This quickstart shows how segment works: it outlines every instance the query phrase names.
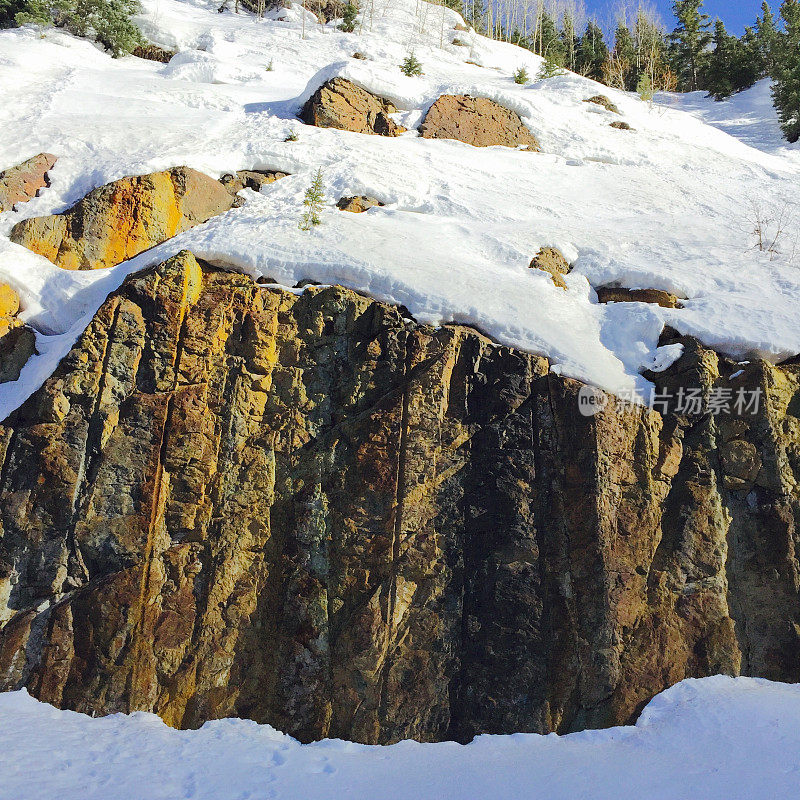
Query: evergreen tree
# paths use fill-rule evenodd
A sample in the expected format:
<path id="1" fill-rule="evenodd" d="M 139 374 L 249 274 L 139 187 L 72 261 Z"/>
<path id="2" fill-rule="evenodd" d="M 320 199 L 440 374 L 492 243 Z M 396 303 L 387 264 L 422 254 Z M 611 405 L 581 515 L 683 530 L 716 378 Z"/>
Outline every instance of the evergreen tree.
<path id="1" fill-rule="evenodd" d="M 541 21 L 538 32 L 538 41 L 535 51 L 540 55 L 548 59 L 559 66 L 563 66 L 565 61 L 564 45 L 554 17 L 545 10 L 542 15 Z"/>
<path id="2" fill-rule="evenodd" d="M 575 28 L 574 18 L 570 12 L 565 11 L 562 18 L 562 23 L 561 38 L 564 55 L 563 65 L 572 71 L 577 71 L 578 55 L 580 41 Z"/>
<path id="3" fill-rule="evenodd" d="M 633 36 L 630 30 L 624 22 L 619 21 L 615 33 L 615 42 L 613 52 L 614 69 L 617 74 L 613 81 L 614 86 L 631 91 L 635 89 L 636 83 L 634 76 L 634 70 L 636 59 L 636 50 Z"/>
<path id="4" fill-rule="evenodd" d="M 577 60 L 577 71 L 595 80 L 602 80 L 603 74 L 603 66 L 609 55 L 608 47 L 605 42 L 602 30 L 594 20 L 588 22 L 585 32 L 580 41 Z"/>
<path id="5" fill-rule="evenodd" d="M 672 44 L 673 67 L 680 81 L 680 89 L 695 91 L 701 88 L 701 77 L 706 55 L 706 50 L 712 39 L 709 29 L 710 25 L 708 15 L 702 12 L 703 0 L 675 0 L 673 4 L 673 12 L 678 21 L 678 25 L 670 36 Z"/>
<path id="6" fill-rule="evenodd" d="M 736 38 L 728 34 L 723 21 L 717 18 L 714 29 L 713 38 L 714 49 L 708 60 L 704 75 L 704 83 L 709 92 L 715 99 L 720 100 L 727 98 L 734 92 L 733 75 L 737 54 Z"/>
<path id="7" fill-rule="evenodd" d="M 734 91 L 741 91 L 751 87 L 760 79 L 768 73 L 756 30 L 751 27 L 746 27 L 744 35 L 738 40 L 734 39 L 735 45 L 731 76 Z"/>
<path id="8" fill-rule="evenodd" d="M 13 27 L 16 23 L 15 18 L 17 14 L 22 12 L 24 7 L 24 0 L 0 0 L 0 29 L 9 27 Z"/>
<path id="9" fill-rule="evenodd" d="M 771 74 L 775 65 L 775 60 L 780 40 L 780 33 L 778 29 L 777 22 L 768 3 L 762 2 L 762 15 L 756 21 L 755 35 L 757 40 L 759 55 L 763 68 L 764 74 Z"/>
<path id="10" fill-rule="evenodd" d="M 784 135 L 791 143 L 800 140 L 800 0 L 784 0 L 780 10 L 785 27 L 781 40 L 774 71 L 773 99 Z"/>

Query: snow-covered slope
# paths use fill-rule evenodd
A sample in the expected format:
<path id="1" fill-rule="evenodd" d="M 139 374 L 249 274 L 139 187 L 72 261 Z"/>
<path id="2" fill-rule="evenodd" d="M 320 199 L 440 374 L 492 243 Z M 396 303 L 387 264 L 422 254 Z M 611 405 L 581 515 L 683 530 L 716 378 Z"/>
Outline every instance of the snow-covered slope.
<path id="1" fill-rule="evenodd" d="M 0 276 L 21 290 L 27 320 L 39 330 L 40 356 L 31 360 L 18 383 L 0 386 L 0 418 L 22 401 L 50 372 L 109 291 L 131 271 L 187 247 L 204 258 L 291 286 L 303 279 L 339 283 L 406 307 L 422 321 L 472 323 L 499 341 L 547 355 L 562 373 L 619 393 L 649 390 L 639 371 L 666 359 L 656 351 L 658 335 L 666 323 L 740 359 L 756 354 L 777 361 L 800 352 L 800 267 L 790 264 L 797 226 L 791 223 L 775 260 L 753 249 L 753 206 L 773 217 L 795 198 L 800 172 L 799 148 L 766 145 L 719 130 L 727 108 L 739 115 L 737 101 L 708 110 L 708 101 L 661 98 L 653 105 L 570 74 L 517 87 L 510 74 L 523 64 L 535 75 L 540 59 L 524 50 L 454 30 L 455 13 L 414 0 L 374 0 L 358 34 L 345 34 L 307 19 L 304 40 L 299 7 L 266 19 L 217 12 L 218 0 L 146 0 L 141 25 L 150 40 L 182 51 L 168 66 L 129 57 L 114 61 L 91 44 L 52 30 L 42 37 L 31 29 L 0 32 L 0 88 L 3 96 L 0 169 L 42 150 L 59 154 L 50 189 L 18 211 L 0 215 Z M 109 272 L 67 273 L 8 241 L 5 234 L 22 217 L 58 212 L 106 181 L 182 164 L 216 175 L 242 168 L 273 168 L 293 173 L 258 195 L 246 190 L 247 203 Z M 518 111 L 543 145 L 541 154 L 419 138 L 413 128 L 443 91 L 487 95 Z M 311 128 L 295 119 L 303 101 L 327 76 L 341 74 L 394 100 L 409 134 L 393 139 Z M 616 281 L 625 286 L 668 289 L 689 299 L 680 311 L 639 304 L 598 305 L 593 287 Z M 528 264 L 541 245 L 557 244 L 576 263 L 565 292 Z M 308 233 L 298 229 L 303 194 L 315 169 L 322 167 L 329 204 L 320 227 Z M 340 195 L 373 194 L 388 205 L 359 215 L 337 212 L 332 204 Z M 600 91 L 611 96 L 635 132 L 609 128 L 616 116 L 583 100 Z M 424 65 L 425 76 L 406 79 L 396 66 L 412 48 Z M 764 125 L 775 129 L 774 114 L 763 104 L 752 105 Z M 356 50 L 368 55 L 366 62 L 350 58 Z M 469 46 L 450 44 L 456 35 Z M 300 140 L 284 141 L 291 130 Z"/>
<path id="2" fill-rule="evenodd" d="M 552 735 L 481 736 L 465 747 L 454 743 L 422 744 L 408 741 L 387 747 L 372 747 L 334 740 L 304 745 L 270 727 L 240 720 L 211 721 L 196 731 L 173 731 L 154 715 L 141 712 L 96 719 L 39 703 L 23 691 L 0 695 L 0 799 L 53 798 L 64 800 L 232 800 L 236 799 L 319 800 L 471 800 L 476 797 L 497 800 L 592 800 L 697 798 L 703 800 L 786 800 L 796 797 L 800 779 L 800 686 L 721 676 L 682 682 L 652 700 L 635 726 L 561 736 Z"/>

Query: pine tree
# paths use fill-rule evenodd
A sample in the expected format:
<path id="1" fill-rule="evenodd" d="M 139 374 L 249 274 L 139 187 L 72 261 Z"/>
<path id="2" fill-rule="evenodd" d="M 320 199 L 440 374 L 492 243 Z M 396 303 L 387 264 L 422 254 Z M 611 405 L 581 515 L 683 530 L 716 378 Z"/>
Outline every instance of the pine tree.
<path id="1" fill-rule="evenodd" d="M 774 16 L 768 3 L 762 2 L 762 15 L 756 20 L 755 34 L 757 41 L 759 54 L 763 67 L 764 74 L 771 74 L 775 65 L 775 60 L 780 40 L 780 33 Z"/>
<path id="2" fill-rule="evenodd" d="M 715 99 L 720 100 L 728 98 L 734 91 L 732 77 L 736 52 L 735 37 L 729 36 L 722 19 L 716 19 L 713 37 L 714 50 L 708 60 L 704 75 L 704 82 L 709 92 Z"/>
<path id="3" fill-rule="evenodd" d="M 349 0 L 345 5 L 342 11 L 342 21 L 338 28 L 344 32 L 350 33 L 354 31 L 356 26 L 359 9 L 357 3 L 353 2 L 353 0 Z"/>
<path id="4" fill-rule="evenodd" d="M 299 226 L 301 230 L 307 231 L 321 223 L 321 219 L 320 215 L 325 199 L 322 168 L 318 168 L 313 177 L 311 183 L 304 196 L 304 211 Z"/>
<path id="5" fill-rule="evenodd" d="M 673 13 L 678 21 L 678 25 L 670 36 L 670 40 L 673 44 L 674 69 L 678 76 L 682 89 L 695 91 L 701 88 L 701 76 L 705 59 L 705 52 L 712 39 L 708 15 L 702 12 L 703 0 L 676 0 L 673 4 Z"/>
<path id="6" fill-rule="evenodd" d="M 421 62 L 415 56 L 414 52 L 410 52 L 403 61 L 400 67 L 401 72 L 408 77 L 419 76 L 423 74 Z"/>
<path id="7" fill-rule="evenodd" d="M 595 21 L 591 20 L 587 25 L 586 31 L 581 38 L 578 50 L 577 71 L 595 80 L 601 80 L 603 76 L 603 65 L 609 56 L 609 52 L 601 29 Z"/>
<path id="8" fill-rule="evenodd" d="M 800 0 L 784 0 L 780 10 L 786 31 L 782 34 L 774 72 L 773 99 L 782 129 L 788 141 L 793 143 L 800 140 Z"/>
<path id="9" fill-rule="evenodd" d="M 14 26 L 16 24 L 15 19 L 16 15 L 22 12 L 25 4 L 22 0 L 0 0 L 0 29 Z"/>
<path id="10" fill-rule="evenodd" d="M 540 26 L 538 32 L 538 42 L 535 51 L 540 55 L 551 61 L 559 66 L 564 66 L 565 58 L 564 46 L 554 18 L 545 10 L 542 15 Z"/>
<path id="11" fill-rule="evenodd" d="M 564 66 L 573 71 L 577 71 L 578 53 L 580 42 L 575 26 L 574 19 L 572 15 L 569 11 L 565 11 L 562 18 L 562 23 L 561 38 L 564 55 Z"/>

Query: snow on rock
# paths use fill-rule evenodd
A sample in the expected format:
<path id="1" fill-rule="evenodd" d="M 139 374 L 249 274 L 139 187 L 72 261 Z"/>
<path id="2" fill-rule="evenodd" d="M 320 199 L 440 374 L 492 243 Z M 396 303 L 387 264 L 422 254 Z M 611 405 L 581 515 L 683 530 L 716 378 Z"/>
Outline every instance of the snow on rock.
<path id="1" fill-rule="evenodd" d="M 106 296 L 128 273 L 187 248 L 222 265 L 291 286 L 303 279 L 344 284 L 390 303 L 402 303 L 422 321 L 472 323 L 500 342 L 550 356 L 557 371 L 616 393 L 649 393 L 642 369 L 666 366 L 670 352 L 658 349 L 658 336 L 665 323 L 739 359 L 757 355 L 776 362 L 800 352 L 800 246 L 792 252 L 798 226 L 792 218 L 775 257 L 753 248 L 753 208 L 767 217 L 793 201 L 800 176 L 800 148 L 779 145 L 764 83 L 722 105 L 700 97 L 660 96 L 654 105 L 572 74 L 516 86 L 511 74 L 522 65 L 535 76 L 542 60 L 523 49 L 459 31 L 468 46 L 452 46 L 458 16 L 449 9 L 413 0 L 375 0 L 363 13 L 359 33 L 346 34 L 315 22 L 298 7 L 269 12 L 263 20 L 247 14 L 217 13 L 218 0 L 147 0 L 139 23 L 152 42 L 180 50 L 168 65 L 130 57 L 114 60 L 94 45 L 60 31 L 8 30 L 0 32 L 0 89 L 3 97 L 0 170 L 42 151 L 58 155 L 49 188 L 16 212 L 0 213 L 0 280 L 13 284 L 23 299 L 23 318 L 38 329 L 40 356 L 31 359 L 19 382 L 0 386 L 0 419 L 39 386 Z M 242 169 L 278 169 L 291 175 L 259 193 L 243 190 L 247 203 L 104 274 L 64 273 L 7 240 L 12 225 L 24 217 L 61 212 L 96 187 L 116 179 L 183 165 L 215 176 Z M 475 148 L 457 141 L 421 139 L 416 129 L 432 103 L 443 93 L 485 96 L 517 112 L 543 147 L 540 155 L 499 147 Z M 333 75 L 345 77 L 395 103 L 407 133 L 392 140 L 303 125 L 296 116 L 307 96 Z M 608 285 L 668 290 L 686 298 L 682 309 L 649 308 L 638 302 L 601 306 L 592 287 Z M 556 243 L 574 265 L 565 291 L 527 265 L 542 246 Z M 298 229 L 304 191 L 321 166 L 328 200 L 321 227 L 306 233 Z M 364 215 L 339 214 L 334 203 L 343 195 L 372 195 L 386 206 Z M 422 63 L 424 76 L 408 79 L 397 66 L 412 49 Z M 601 92 L 622 112 L 619 117 L 582 101 Z M 637 130 L 623 135 L 607 125 L 612 117 L 626 120 Z"/>
<path id="2" fill-rule="evenodd" d="M 278 800 L 386 800 L 390 798 L 528 800 L 608 799 L 673 800 L 680 798 L 771 800 L 795 798 L 800 780 L 800 685 L 776 684 L 760 679 L 720 677 L 686 680 L 651 700 L 635 726 L 566 735 L 481 736 L 465 747 L 451 742 L 425 745 L 408 740 L 388 747 L 366 746 L 331 739 L 305 746 L 272 728 L 241 720 L 219 720 L 191 732 L 169 729 L 157 716 L 141 712 L 95 719 L 40 703 L 23 691 L 0 694 L 0 798 L 38 797 L 65 800 L 232 800 L 236 798 L 274 798 Z"/>

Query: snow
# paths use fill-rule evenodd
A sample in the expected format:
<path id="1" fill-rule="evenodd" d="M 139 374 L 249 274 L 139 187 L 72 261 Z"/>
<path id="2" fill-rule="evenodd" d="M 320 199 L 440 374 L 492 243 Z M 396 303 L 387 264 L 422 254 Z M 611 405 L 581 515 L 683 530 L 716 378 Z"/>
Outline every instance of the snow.
<path id="1" fill-rule="evenodd" d="M 421 800 L 538 800 L 608 799 L 671 800 L 690 797 L 705 800 L 791 800 L 800 785 L 800 687 L 755 679 L 720 677 L 686 680 L 653 699 L 633 726 L 565 735 L 480 736 L 467 745 L 405 741 L 388 747 L 365 746 L 333 739 L 304 745 L 270 727 L 233 719 L 210 722 L 194 732 L 169 729 L 157 716 L 141 712 L 95 719 L 40 703 L 23 691 L 0 694 L 0 800 L 34 797 L 64 800 L 230 800 L 248 798 L 284 800 L 384 800 L 415 797 Z"/>
<path id="2" fill-rule="evenodd" d="M 420 322 L 473 324 L 500 342 L 550 357 L 555 371 L 619 394 L 650 395 L 642 369 L 667 368 L 679 351 L 657 347 L 662 327 L 668 325 L 738 359 L 760 357 L 776 362 L 800 353 L 800 250 L 793 207 L 777 257 L 753 249 L 753 208 L 769 220 L 796 201 L 800 148 L 781 143 L 765 83 L 720 105 L 697 96 L 659 96 L 653 105 L 572 74 L 518 86 L 510 75 L 522 65 L 535 76 L 541 60 L 525 50 L 454 29 L 456 13 L 415 0 L 374 0 L 355 35 L 316 24 L 307 13 L 304 40 L 300 7 L 276 11 L 263 18 L 217 12 L 218 0 L 146 0 L 140 24 L 150 40 L 181 51 L 168 65 L 127 57 L 115 61 L 97 47 L 59 31 L 12 30 L 0 31 L 1 169 L 43 150 L 59 156 L 48 191 L 0 217 L 0 277 L 21 290 L 25 319 L 37 329 L 39 350 L 16 383 L 0 385 L 0 419 L 16 407 L 49 375 L 109 292 L 129 273 L 186 248 L 218 264 L 291 287 L 301 280 L 340 283 L 385 301 L 404 304 Z M 277 169 L 292 174 L 257 194 L 245 189 L 246 204 L 107 272 L 65 273 L 5 238 L 15 222 L 25 217 L 60 212 L 107 181 L 184 164 L 216 176 L 239 169 Z M 518 112 L 542 144 L 542 154 L 419 138 L 415 129 L 433 100 L 446 91 L 487 96 Z M 342 75 L 393 100 L 409 132 L 394 140 L 308 127 L 295 118 L 305 97 L 333 75 Z M 682 309 L 663 309 L 638 303 L 599 305 L 594 288 L 608 283 L 673 291 L 686 299 Z M 565 292 L 527 264 L 542 245 L 557 245 L 575 263 Z M 298 230 L 304 192 L 316 168 L 322 167 L 328 202 L 321 226 L 309 233 Z M 336 211 L 333 203 L 345 194 L 371 194 L 387 205 L 359 215 Z M 613 113 L 581 101 L 599 93 L 608 95 L 636 131 L 612 130 Z M 411 49 L 423 63 L 424 76 L 405 78 L 397 66 Z M 450 44 L 454 36 L 468 42 L 467 48 Z M 299 141 L 284 141 L 293 130 Z"/>

